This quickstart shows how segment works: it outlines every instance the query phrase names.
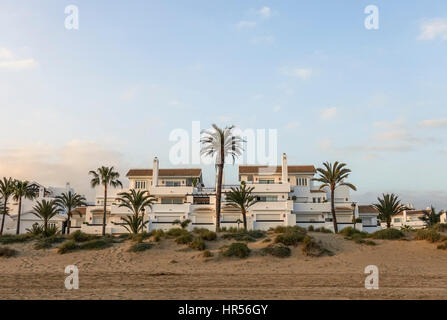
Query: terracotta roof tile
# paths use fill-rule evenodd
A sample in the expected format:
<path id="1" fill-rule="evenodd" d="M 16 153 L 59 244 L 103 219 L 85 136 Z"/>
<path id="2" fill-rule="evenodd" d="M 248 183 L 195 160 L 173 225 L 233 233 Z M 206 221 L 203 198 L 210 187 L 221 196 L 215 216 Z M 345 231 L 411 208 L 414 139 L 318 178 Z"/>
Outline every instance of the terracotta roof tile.
<path id="1" fill-rule="evenodd" d="M 379 213 L 379 211 L 372 205 L 359 205 L 358 207 L 359 213 Z"/>
<path id="2" fill-rule="evenodd" d="M 299 165 L 296 165 L 292 166 L 288 166 L 288 172 L 289 174 L 300 173 L 315 173 L 316 171 L 315 167 L 312 165 L 305 165 L 297 166 Z M 262 172 L 263 168 L 265 170 L 270 167 L 264 166 L 259 166 L 249 165 L 251 166 L 245 165 L 247 166 L 239 166 L 239 174 L 254 174 Z M 282 172 L 282 166 L 274 166 L 273 169 L 275 174 L 281 174 Z"/>
<path id="3" fill-rule="evenodd" d="M 197 177 L 201 176 L 202 172 L 203 171 L 199 168 L 183 168 L 179 169 L 159 169 L 159 177 Z M 153 170 L 151 169 L 130 169 L 126 176 L 127 177 L 145 176 L 152 177 L 152 174 Z"/>

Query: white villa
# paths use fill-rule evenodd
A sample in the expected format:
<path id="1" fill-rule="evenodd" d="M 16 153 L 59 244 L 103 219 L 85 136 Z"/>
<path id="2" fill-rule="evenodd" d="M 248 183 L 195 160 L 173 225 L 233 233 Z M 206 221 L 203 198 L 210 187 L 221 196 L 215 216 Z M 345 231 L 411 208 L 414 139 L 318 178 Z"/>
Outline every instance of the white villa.
<path id="1" fill-rule="evenodd" d="M 36 198 L 31 200 L 29 199 L 22 198 L 21 216 L 20 223 L 20 233 L 26 233 L 29 228 L 35 223 L 42 224 L 42 220 L 32 213 L 34 207 L 38 201 L 45 200 L 49 201 L 53 200 L 64 192 L 73 191 L 68 182 L 65 187 L 46 187 L 36 182 L 32 182 L 30 185 L 36 188 L 38 194 Z M 16 234 L 17 219 L 19 203 L 11 197 L 8 202 L 9 215 L 5 219 L 4 234 Z M 60 231 L 63 229 L 63 224 L 67 218 L 66 215 L 61 214 L 56 216 L 49 221 L 49 225 L 56 225 Z M 0 224 L 2 219 L 2 215 L 0 215 Z"/>
<path id="2" fill-rule="evenodd" d="M 312 180 L 316 173 L 314 165 L 291 166 L 287 165 L 287 155 L 282 156 L 282 165 L 268 168 L 260 166 L 239 166 L 239 181 L 254 187 L 253 194 L 257 197 L 257 201 L 249 210 L 247 217 L 248 228 L 264 230 L 278 226 L 295 226 L 333 229 L 330 201 L 330 192 L 320 189 Z M 129 188 L 146 190 L 157 199 L 155 204 L 145 210 L 145 216 L 149 221 L 147 230 L 172 228 L 175 220 L 191 220 L 190 228 L 202 228 L 215 229 L 216 217 L 215 211 L 216 189 L 204 187 L 201 168 L 171 169 L 159 169 L 159 159 L 155 157 L 152 169 L 130 169 L 126 176 L 129 180 Z M 131 214 L 127 208 L 120 208 L 117 194 L 110 194 L 106 200 L 98 189 L 95 205 L 81 208 L 85 214 L 81 217 L 74 217 L 71 225 L 87 233 L 101 233 L 102 227 L 104 200 L 107 208 L 106 233 L 116 234 L 127 232 L 123 225 L 123 217 Z M 336 214 L 339 230 L 352 225 L 355 219 L 362 219 L 355 224 L 357 229 L 370 232 L 380 229 L 377 219 L 378 212 L 367 206 L 359 206 L 351 200 L 350 192 L 347 187 L 339 187 L 335 193 Z M 223 185 L 221 220 L 221 227 L 237 227 L 242 218 L 239 210 L 228 206 L 225 200 L 225 192 L 237 185 Z M 118 193 L 127 190 L 114 190 Z"/>
<path id="3" fill-rule="evenodd" d="M 415 210 L 412 205 L 407 205 L 408 210 L 405 210 L 400 214 L 393 217 L 391 223 L 391 227 L 399 229 L 404 226 L 408 226 L 412 228 L 417 229 L 423 228 L 426 226 L 425 222 L 420 219 L 426 214 L 430 214 L 432 208 L 428 207 L 424 210 Z M 382 227 L 386 227 L 386 223 L 382 223 Z M 441 216 L 441 222 L 446 222 L 442 220 L 442 216 Z"/>

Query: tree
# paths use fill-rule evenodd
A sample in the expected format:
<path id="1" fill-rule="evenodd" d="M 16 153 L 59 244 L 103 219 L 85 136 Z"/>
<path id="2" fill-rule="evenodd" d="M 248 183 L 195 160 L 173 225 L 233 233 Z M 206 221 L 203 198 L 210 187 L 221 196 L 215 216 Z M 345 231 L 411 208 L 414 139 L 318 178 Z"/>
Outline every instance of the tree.
<path id="1" fill-rule="evenodd" d="M 3 201 L 2 220 L 0 230 L 0 235 L 4 234 L 3 233 L 4 225 L 6 216 L 8 213 L 8 204 L 7 206 L 10 197 L 14 194 L 14 180 L 11 178 L 5 178 L 4 176 L 3 180 L 0 180 L 0 197 L 1 197 Z"/>
<path id="2" fill-rule="evenodd" d="M 119 178 L 120 176 L 118 172 L 114 171 L 114 167 L 106 167 L 102 166 L 95 171 L 91 171 L 88 173 L 94 177 L 91 180 L 91 187 L 94 188 L 100 185 L 104 186 L 104 191 L 103 222 L 102 235 L 105 236 L 106 220 L 107 198 L 108 186 L 111 186 L 115 188 L 120 187 L 122 188 L 122 184 Z"/>
<path id="3" fill-rule="evenodd" d="M 76 210 L 79 207 L 87 205 L 85 197 L 76 193 L 69 191 L 56 197 L 56 203 L 62 210 L 67 212 L 67 234 L 70 234 L 71 222 L 72 215 L 75 213 L 82 215 L 80 211 Z"/>
<path id="4" fill-rule="evenodd" d="M 387 228 L 391 228 L 391 223 L 392 217 L 408 209 L 403 205 L 402 205 L 397 195 L 392 193 L 390 194 L 382 194 L 382 198 L 378 197 L 378 203 L 372 205 L 380 212 L 378 216 L 381 221 L 386 221 Z"/>
<path id="5" fill-rule="evenodd" d="M 319 174 L 318 178 L 314 178 L 311 180 L 321 182 L 320 190 L 326 187 L 330 188 L 331 196 L 331 210 L 334 227 L 334 232 L 338 234 L 338 228 L 336 215 L 335 210 L 335 201 L 334 197 L 336 188 L 340 186 L 346 186 L 355 191 L 358 189 L 352 184 L 344 181 L 349 175 L 351 172 L 351 170 L 347 168 L 345 163 L 340 163 L 337 161 L 333 164 L 327 162 L 323 163 L 324 168 L 318 168 L 317 173 Z"/>
<path id="6" fill-rule="evenodd" d="M 20 233 L 21 212 L 22 206 L 22 199 L 28 199 L 32 200 L 38 196 L 38 189 L 35 185 L 31 185 L 28 181 L 23 181 L 17 180 L 14 182 L 14 186 L 13 199 L 18 202 L 18 210 L 17 219 L 16 234 Z"/>
<path id="7" fill-rule="evenodd" d="M 61 210 L 56 201 L 57 200 L 53 200 L 47 201 L 48 200 L 44 200 L 36 202 L 38 203 L 34 207 L 32 213 L 43 220 L 44 224 L 43 225 L 43 231 L 45 235 L 47 235 L 48 225 L 49 220 L 50 220 L 55 216 L 60 213 L 61 213 Z"/>
<path id="8" fill-rule="evenodd" d="M 126 222 L 127 226 L 123 226 L 131 233 L 136 234 L 143 230 L 149 221 L 144 222 L 144 213 L 146 207 L 152 208 L 152 205 L 156 200 L 153 196 L 149 195 L 148 191 L 144 190 L 135 190 L 133 189 L 128 192 L 123 192 L 118 194 L 120 203 L 118 207 L 125 207 L 129 209 L 134 215 L 128 217 L 124 217 L 123 220 Z"/>
<path id="9" fill-rule="evenodd" d="M 442 213 L 441 212 L 437 213 L 436 212 L 435 208 L 432 206 L 431 205 L 431 209 L 428 213 L 428 211 L 423 211 L 424 215 L 424 216 L 418 218 L 423 221 L 424 221 L 427 227 L 431 227 L 440 222 L 440 217 Z"/>
<path id="10" fill-rule="evenodd" d="M 242 154 L 242 143 L 245 141 L 239 136 L 233 135 L 234 126 L 225 127 L 224 129 L 219 128 L 216 124 L 212 124 L 212 129 L 203 131 L 204 136 L 201 140 L 202 145 L 201 154 L 207 156 L 216 157 L 217 176 L 216 197 L 216 231 L 219 231 L 220 227 L 221 205 L 222 183 L 223 172 L 224 170 L 225 159 L 230 156 L 233 160 L 233 165 L 236 158 Z"/>
<path id="11" fill-rule="evenodd" d="M 256 198 L 252 194 L 254 187 L 247 187 L 245 182 L 241 182 L 241 187 L 233 188 L 232 186 L 231 191 L 226 193 L 226 199 L 231 207 L 240 208 L 243 219 L 244 230 L 247 231 L 247 220 L 246 215 L 248 210 L 252 205 L 256 203 Z"/>

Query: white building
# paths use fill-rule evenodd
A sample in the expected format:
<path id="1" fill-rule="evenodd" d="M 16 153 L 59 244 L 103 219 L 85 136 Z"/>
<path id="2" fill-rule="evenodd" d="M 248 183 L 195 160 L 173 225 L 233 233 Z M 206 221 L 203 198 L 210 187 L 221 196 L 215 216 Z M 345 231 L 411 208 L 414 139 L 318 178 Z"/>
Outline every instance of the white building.
<path id="1" fill-rule="evenodd" d="M 314 165 L 288 166 L 285 153 L 282 159 L 282 165 L 268 168 L 260 166 L 239 166 L 239 181 L 254 187 L 253 194 L 257 197 L 257 201 L 247 212 L 247 228 L 264 230 L 278 226 L 296 226 L 333 229 L 332 217 L 330 205 L 330 191 L 319 189 L 312 180 L 316 173 Z M 155 204 L 145 210 L 146 217 L 149 221 L 147 230 L 172 228 L 175 220 L 191 220 L 190 228 L 202 227 L 215 230 L 216 218 L 215 210 L 216 192 L 215 188 L 205 188 L 202 181 L 202 170 L 198 168 L 170 169 L 159 169 L 159 160 L 155 157 L 152 169 L 130 169 L 126 176 L 129 180 L 130 189 L 139 189 L 146 190 L 157 199 Z M 335 194 L 336 213 L 339 230 L 353 225 L 353 219 L 359 218 L 363 221 L 356 223 L 356 228 L 370 232 L 377 230 L 377 212 L 363 209 L 352 202 L 349 189 L 343 186 L 336 189 Z M 88 233 L 101 233 L 102 227 L 104 198 L 99 189 L 95 205 L 85 208 L 85 220 L 73 218 L 73 225 Z M 122 233 L 127 232 L 123 225 L 123 217 L 132 213 L 126 208 L 120 208 L 117 193 L 124 190 L 116 190 L 108 196 L 107 202 L 106 233 Z M 236 185 L 223 185 L 221 217 L 221 227 L 237 227 L 242 217 L 240 211 L 229 206 L 225 199 L 225 193 Z"/>
<path id="2" fill-rule="evenodd" d="M 431 212 L 431 208 L 429 206 L 424 210 L 417 210 L 412 207 L 412 205 L 407 205 L 408 209 L 397 215 L 392 217 L 391 224 L 392 228 L 400 229 L 401 227 L 408 226 L 415 229 L 420 229 L 426 227 L 426 223 L 420 219 Z M 386 229 L 386 223 L 382 223 L 382 227 Z"/>

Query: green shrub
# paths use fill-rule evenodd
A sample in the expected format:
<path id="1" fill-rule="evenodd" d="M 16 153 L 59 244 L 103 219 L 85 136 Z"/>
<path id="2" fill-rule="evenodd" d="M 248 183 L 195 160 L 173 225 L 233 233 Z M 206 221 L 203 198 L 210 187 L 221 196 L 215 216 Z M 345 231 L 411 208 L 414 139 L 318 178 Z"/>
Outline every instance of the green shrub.
<path id="1" fill-rule="evenodd" d="M 307 230 L 304 228 L 297 226 L 278 226 L 273 229 L 274 234 L 275 233 L 284 233 L 293 232 L 297 232 L 301 233 L 306 234 Z"/>
<path id="2" fill-rule="evenodd" d="M 200 237 L 198 237 L 193 240 L 193 241 L 189 243 L 189 246 L 194 249 L 201 251 L 205 250 L 206 246 L 204 240 Z"/>
<path id="3" fill-rule="evenodd" d="M 130 237 L 131 240 L 136 242 L 140 243 L 147 239 L 149 239 L 152 235 L 152 233 L 149 233 L 145 231 L 144 232 L 136 234 L 131 234 Z"/>
<path id="4" fill-rule="evenodd" d="M 349 227 L 344 228 L 338 233 L 346 237 L 351 237 L 355 234 L 359 234 L 362 233 L 358 230 L 353 228 L 354 227 L 349 226 Z"/>
<path id="5" fill-rule="evenodd" d="M 18 251 L 7 247 L 1 247 L 0 250 L 0 257 L 3 257 L 8 258 L 16 256 L 18 253 Z"/>
<path id="6" fill-rule="evenodd" d="M 316 228 L 314 231 L 316 232 L 325 233 L 333 233 L 332 230 L 322 227 L 318 227 L 320 228 Z"/>
<path id="7" fill-rule="evenodd" d="M 238 242 L 234 242 L 236 243 L 233 243 L 224 250 L 222 254 L 227 257 L 232 257 L 245 258 L 249 256 L 250 252 L 250 250 L 246 244 L 244 243 Z"/>
<path id="8" fill-rule="evenodd" d="M 268 254 L 273 256 L 282 258 L 287 257 L 289 257 L 291 254 L 291 249 L 288 247 L 280 243 L 276 244 L 271 244 L 265 248 L 262 249 L 262 253 L 264 254 Z"/>
<path id="9" fill-rule="evenodd" d="M 374 232 L 370 237 L 374 239 L 383 239 L 394 240 L 403 238 L 404 236 L 403 232 L 402 232 L 399 230 L 391 228 L 387 228 L 389 229 L 385 229 Z"/>
<path id="10" fill-rule="evenodd" d="M 79 247 L 75 242 L 74 240 L 69 240 L 65 242 L 58 248 L 58 253 L 60 254 L 64 254 L 78 249 Z"/>
<path id="11" fill-rule="evenodd" d="M 34 249 L 38 250 L 42 249 L 46 249 L 51 248 L 53 244 L 62 242 L 65 239 L 62 237 L 51 236 L 53 237 L 48 237 L 40 239 L 35 243 L 34 248 Z"/>
<path id="12" fill-rule="evenodd" d="M 303 245 L 302 250 L 303 254 L 307 256 L 318 257 L 324 255 L 332 255 L 334 254 L 330 251 L 322 247 L 320 243 L 315 242 L 311 237 L 307 236 L 303 239 Z"/>
<path id="13" fill-rule="evenodd" d="M 165 234 L 165 232 L 161 229 L 157 229 L 159 230 L 154 230 L 151 232 L 153 235 L 153 239 L 155 242 L 159 242 L 161 239 Z"/>
<path id="14" fill-rule="evenodd" d="M 28 233 L 34 236 L 38 236 L 42 234 L 43 232 L 43 227 L 38 224 L 39 223 L 34 223 L 31 228 L 25 230 L 28 232 Z"/>
<path id="15" fill-rule="evenodd" d="M 189 244 L 193 239 L 193 237 L 191 233 L 187 232 L 179 236 L 175 239 L 175 242 L 178 244 Z"/>
<path id="16" fill-rule="evenodd" d="M 298 232 L 288 232 L 283 234 L 279 234 L 275 239 L 275 243 L 281 243 L 287 246 L 294 245 L 292 246 L 297 246 L 304 239 L 306 235 L 302 233 Z"/>
<path id="17" fill-rule="evenodd" d="M 43 231 L 43 235 L 46 237 L 51 237 L 56 235 L 60 233 L 58 227 L 55 225 L 51 225 L 49 226 L 48 226 L 46 231 Z"/>
<path id="18" fill-rule="evenodd" d="M 171 228 L 173 229 L 169 229 L 165 234 L 170 237 L 177 237 L 190 233 L 187 230 L 179 228 Z"/>
<path id="19" fill-rule="evenodd" d="M 442 232 L 446 232 L 447 230 L 447 223 L 439 223 L 435 224 L 432 228 L 437 231 Z"/>
<path id="20" fill-rule="evenodd" d="M 84 250 L 99 250 L 107 248 L 111 246 L 113 241 L 109 240 L 111 239 L 103 238 L 98 238 L 100 239 L 96 239 L 81 243 L 79 246 L 79 249 Z"/>
<path id="21" fill-rule="evenodd" d="M 270 242 L 273 240 L 271 238 L 267 238 L 262 241 L 264 243 Z"/>
<path id="22" fill-rule="evenodd" d="M 363 243 L 366 245 L 375 246 L 376 244 L 377 243 L 371 240 L 367 240 Z"/>
<path id="23" fill-rule="evenodd" d="M 436 231 L 437 230 L 431 229 L 418 229 L 415 236 L 415 240 L 426 240 L 433 243 L 436 242 L 438 242 L 441 238 L 441 234 Z"/>
<path id="24" fill-rule="evenodd" d="M 28 233 L 29 234 L 10 235 L 4 235 L 0 236 L 0 243 L 3 244 L 9 244 L 26 242 L 32 240 L 34 238 L 32 234 Z"/>
<path id="25" fill-rule="evenodd" d="M 444 244 L 440 244 L 436 247 L 438 248 L 436 249 L 447 250 L 447 243 L 442 243 Z"/>
<path id="26" fill-rule="evenodd" d="M 314 231 L 314 229 L 313 225 L 310 225 L 307 230 L 310 232 Z"/>
<path id="27" fill-rule="evenodd" d="M 127 250 L 130 252 L 140 252 L 148 250 L 152 248 L 153 246 L 153 244 L 149 242 L 138 242 L 134 244 Z"/>
<path id="28" fill-rule="evenodd" d="M 69 235 L 69 239 L 71 239 L 75 241 L 76 242 L 85 242 L 98 238 L 98 236 L 94 235 L 87 234 L 79 230 L 77 230 Z"/>
<path id="29" fill-rule="evenodd" d="M 205 258 L 209 258 L 214 256 L 213 253 L 208 250 L 205 250 L 203 253 L 203 257 Z"/>
<path id="30" fill-rule="evenodd" d="M 193 232 L 199 235 L 203 240 L 212 241 L 216 240 L 217 238 L 217 234 L 214 232 L 204 228 L 197 229 L 196 227 Z"/>

